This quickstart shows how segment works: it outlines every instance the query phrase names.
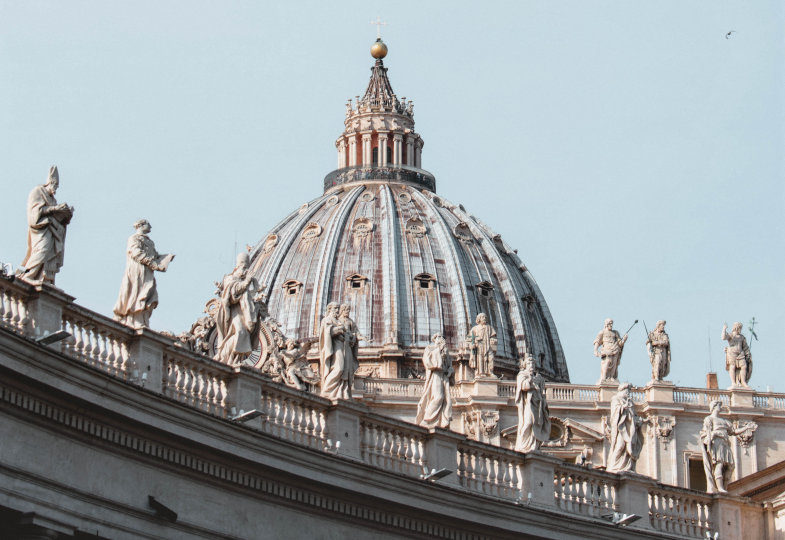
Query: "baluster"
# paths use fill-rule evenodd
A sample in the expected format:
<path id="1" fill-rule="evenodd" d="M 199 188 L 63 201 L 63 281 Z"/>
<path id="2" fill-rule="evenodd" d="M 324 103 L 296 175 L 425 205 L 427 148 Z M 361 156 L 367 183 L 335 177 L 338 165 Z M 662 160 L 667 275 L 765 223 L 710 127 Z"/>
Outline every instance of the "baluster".
<path id="1" fill-rule="evenodd" d="M 217 415 L 218 413 L 218 409 L 216 401 L 217 389 L 217 383 L 218 379 L 216 375 L 208 374 L 207 378 L 208 384 L 207 393 L 206 395 L 208 403 L 208 411 L 210 414 Z"/>
<path id="2" fill-rule="evenodd" d="M 466 487 L 466 472 L 465 455 L 465 451 L 459 447 L 457 451 L 457 468 L 456 473 L 458 477 L 459 482 L 462 486 Z"/>
<path id="3" fill-rule="evenodd" d="M 75 356 L 80 360 L 85 360 L 84 351 L 84 335 L 82 326 L 76 320 L 72 320 L 71 323 L 73 327 L 74 331 L 74 335 L 75 341 L 74 348 Z"/>
<path id="4" fill-rule="evenodd" d="M 30 322 L 29 312 L 27 308 L 27 304 L 23 300 L 19 300 L 19 306 L 21 318 L 20 321 L 20 331 L 23 335 L 27 334 L 30 328 Z"/>
<path id="5" fill-rule="evenodd" d="M 471 450 L 467 449 L 464 451 L 465 469 L 465 487 L 470 490 L 474 490 L 474 469 L 473 454 Z"/>
<path id="6" fill-rule="evenodd" d="M 179 401 L 183 402 L 187 402 L 187 375 L 186 370 L 184 364 L 179 360 L 176 365 L 177 365 L 177 374 L 176 393 L 176 397 Z"/>
<path id="7" fill-rule="evenodd" d="M 4 290 L 0 290 L 0 322 L 3 326 L 7 326 L 8 322 L 10 309 L 9 307 L 8 292 Z"/>
<path id="8" fill-rule="evenodd" d="M 128 377 L 128 372 L 130 368 L 130 354 L 127 343 L 124 339 L 119 343 L 120 349 L 120 368 L 121 372 L 126 380 Z"/>
<path id="9" fill-rule="evenodd" d="M 118 363 L 118 359 L 117 356 L 118 350 L 116 342 L 116 337 L 110 333 L 106 333 L 105 336 L 106 353 L 105 360 L 107 366 L 107 370 L 113 375 L 120 376 L 121 374 Z"/>
<path id="10" fill-rule="evenodd" d="M 20 302 L 18 298 L 11 296 L 11 312 L 12 314 L 10 322 L 11 327 L 14 331 L 19 332 L 22 318 L 20 314 Z"/>
<path id="11" fill-rule="evenodd" d="M 96 330 L 96 339 L 97 343 L 96 358 L 98 363 L 103 370 L 111 372 L 111 371 L 107 362 L 108 355 L 107 350 L 107 345 L 106 341 L 107 337 L 107 332 L 103 330 Z"/>

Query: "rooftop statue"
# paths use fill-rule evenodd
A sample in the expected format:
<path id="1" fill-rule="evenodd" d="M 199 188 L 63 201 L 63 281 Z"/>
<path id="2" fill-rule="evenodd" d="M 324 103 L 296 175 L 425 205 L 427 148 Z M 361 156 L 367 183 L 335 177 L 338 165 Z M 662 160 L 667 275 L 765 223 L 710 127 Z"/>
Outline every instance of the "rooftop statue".
<path id="1" fill-rule="evenodd" d="M 602 359 L 601 366 L 601 377 L 599 382 L 614 381 L 618 381 L 618 369 L 624 345 L 628 337 L 628 333 L 621 337 L 618 331 L 613 329 L 613 319 L 605 319 L 604 328 L 599 332 L 594 342 L 594 355 Z"/>
<path id="2" fill-rule="evenodd" d="M 255 278 L 248 273 L 249 259 L 247 252 L 238 255 L 235 269 L 224 277 L 218 288 L 220 299 L 215 315 L 216 347 L 215 359 L 228 364 L 240 364 L 250 355 L 254 347 L 252 337 L 258 329 L 258 322 L 264 311 L 261 292 Z"/>
<path id="3" fill-rule="evenodd" d="M 451 380 L 454 376 L 452 362 L 448 352 L 446 341 L 440 332 L 432 336 L 432 343 L 427 346 L 424 351 L 422 361 L 426 372 L 424 390 L 418 404 L 417 413 L 415 423 L 428 428 L 438 427 L 443 428 L 449 428 L 452 416 L 452 402 L 450 392 Z"/>
<path id="4" fill-rule="evenodd" d="M 151 225 L 145 218 L 134 223 L 135 233 L 129 237 L 127 248 L 127 262 L 117 301 L 113 310 L 115 318 L 122 323 L 135 328 L 147 327 L 153 310 L 158 306 L 158 299 L 156 283 L 154 275 L 155 271 L 165 272 L 175 256 L 171 254 L 159 255 L 152 240 L 148 236 L 151 230 Z"/>
<path id="5" fill-rule="evenodd" d="M 652 381 L 662 381 L 669 373 L 670 369 L 671 353 L 669 337 L 665 330 L 666 321 L 661 320 L 657 322 L 654 330 L 648 334 L 646 345 L 652 367 Z"/>
<path id="6" fill-rule="evenodd" d="M 307 353 L 313 342 L 309 340 L 299 343 L 292 339 L 287 339 L 285 344 L 286 348 L 281 353 L 284 362 L 283 381 L 286 385 L 304 391 L 308 390 L 308 385 L 317 385 L 319 382 L 319 375 L 313 371 L 306 357 Z"/>
<path id="7" fill-rule="evenodd" d="M 728 346 L 724 348 L 726 355 L 726 369 L 729 373 L 732 385 L 735 387 L 747 387 L 752 373 L 752 362 L 751 353 L 745 336 L 741 333 L 743 326 L 741 322 L 734 322 L 730 335 L 727 332 L 727 323 L 723 327 L 721 339 L 728 341 Z"/>
<path id="8" fill-rule="evenodd" d="M 348 316 L 348 305 L 340 309 L 338 303 L 329 303 L 325 316 L 321 322 L 319 335 L 320 369 L 322 377 L 321 390 L 321 395 L 331 399 L 351 399 L 351 389 L 354 378 L 354 374 L 358 366 L 356 354 L 358 337 L 355 324 Z"/>
<path id="9" fill-rule="evenodd" d="M 27 252 L 21 264 L 24 268 L 20 276 L 31 282 L 38 283 L 44 282 L 54 285 L 55 276 L 63 265 L 66 228 L 72 219 L 74 208 L 63 203 L 59 205 L 54 197 L 59 185 L 59 174 L 56 166 L 52 166 L 45 184 L 35 187 L 31 192 L 28 199 L 27 208 L 28 231 Z"/>
<path id="10" fill-rule="evenodd" d="M 606 469 L 610 472 L 635 471 L 636 463 L 642 449 L 642 440 L 640 430 L 642 421 L 635 412 L 634 403 L 630 395 L 631 383 L 624 383 L 619 385 L 618 393 L 611 399 L 611 411 L 609 423 L 610 435 L 610 447 Z"/>
<path id="11" fill-rule="evenodd" d="M 496 332 L 488 323 L 488 319 L 486 313 L 479 313 L 476 318 L 476 326 L 473 327 L 467 337 L 467 341 L 470 355 L 469 360 L 469 365 L 475 372 L 476 377 L 493 375 L 494 361 L 497 343 Z"/>
<path id="12" fill-rule="evenodd" d="M 541 375 L 535 372 L 534 365 L 534 357 L 528 353 L 521 363 L 521 369 L 517 376 L 514 398 L 518 408 L 518 426 L 515 450 L 521 452 L 528 452 L 539 449 L 542 443 L 550 439 L 551 425 L 550 414 L 545 395 L 545 382 Z"/>
<path id="13" fill-rule="evenodd" d="M 710 415 L 705 418 L 700 436 L 703 461 L 707 482 L 707 489 L 708 493 L 725 492 L 735 466 L 733 455 L 730 443 L 730 436 L 745 434 L 755 430 L 758 426 L 753 422 L 747 422 L 738 428 L 734 428 L 731 422 L 719 416 L 722 404 L 718 399 L 710 403 Z"/>

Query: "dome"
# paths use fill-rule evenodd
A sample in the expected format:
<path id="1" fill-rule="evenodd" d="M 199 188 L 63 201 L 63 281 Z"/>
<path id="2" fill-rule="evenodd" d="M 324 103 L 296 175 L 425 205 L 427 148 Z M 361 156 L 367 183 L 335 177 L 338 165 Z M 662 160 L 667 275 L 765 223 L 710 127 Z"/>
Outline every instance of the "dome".
<path id="1" fill-rule="evenodd" d="M 414 130 L 413 102 L 395 96 L 381 57 L 377 55 L 364 97 L 347 103 L 344 130 L 336 142 L 339 168 L 325 176 L 323 194 L 292 212 L 251 249 L 249 271 L 264 294 L 270 319 L 285 338 L 303 341 L 316 337 L 328 303 L 347 303 L 363 339 L 359 348 L 360 374 L 388 377 L 417 376 L 423 349 L 437 332 L 443 334 L 453 355 L 459 359 L 468 358 L 467 336 L 480 313 L 485 313 L 497 336 L 494 375 L 514 377 L 521 357 L 531 352 L 541 373 L 547 380 L 569 382 L 569 376 L 555 325 L 538 286 L 515 252 L 494 232 L 460 206 L 437 197 L 435 177 L 421 168 L 423 140 Z M 265 358 L 267 347 L 277 348 L 269 334 L 254 358 Z"/>

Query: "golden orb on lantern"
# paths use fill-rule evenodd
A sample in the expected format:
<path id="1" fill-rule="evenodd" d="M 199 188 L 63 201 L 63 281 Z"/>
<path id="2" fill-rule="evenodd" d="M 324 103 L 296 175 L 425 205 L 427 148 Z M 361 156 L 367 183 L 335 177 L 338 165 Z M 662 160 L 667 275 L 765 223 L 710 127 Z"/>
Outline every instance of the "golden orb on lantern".
<path id="1" fill-rule="evenodd" d="M 379 59 L 383 59 L 387 55 L 388 49 L 385 43 L 380 39 L 382 38 L 377 38 L 376 42 L 372 45 L 371 49 L 371 54 L 373 58 Z"/>

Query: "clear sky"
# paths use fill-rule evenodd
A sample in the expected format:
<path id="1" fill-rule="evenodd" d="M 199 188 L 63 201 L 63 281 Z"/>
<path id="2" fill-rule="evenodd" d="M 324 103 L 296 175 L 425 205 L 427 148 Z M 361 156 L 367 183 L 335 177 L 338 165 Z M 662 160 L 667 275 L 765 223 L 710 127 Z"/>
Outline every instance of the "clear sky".
<path id="1" fill-rule="evenodd" d="M 148 218 L 158 250 L 178 254 L 167 273 L 158 275 L 160 305 L 150 322 L 155 329 L 181 332 L 198 318 L 217 281 L 232 268 L 235 248 L 258 242 L 282 217 L 321 193 L 323 176 L 336 167 L 335 139 L 342 131 L 346 100 L 365 91 L 372 60 L 368 51 L 377 31 L 369 22 L 378 15 L 389 24 L 381 32 L 390 50 L 385 62 L 395 92 L 413 100 L 417 130 L 424 137 L 423 166 L 436 175 L 438 194 L 465 207 L 515 246 L 538 282 L 555 319 L 573 382 L 595 383 L 600 361 L 592 355 L 592 341 L 608 316 L 622 332 L 637 318 L 652 328 L 657 319 L 667 319 L 674 354 L 670 379 L 680 385 L 702 387 L 710 360 L 723 388 L 729 385 L 719 333 L 724 322 L 758 320 L 752 386 L 785 392 L 785 62 L 785 4 L 780 1 L 682 1 L 376 2 L 0 1 L 0 260 L 20 264 L 26 247 L 25 203 L 31 187 L 44 181 L 50 164 L 59 165 L 61 184 L 57 199 L 77 207 L 68 232 L 65 265 L 56 283 L 84 306 L 111 315 L 125 263 L 125 245 L 135 219 Z M 642 323 L 633 330 L 620 367 L 620 378 L 641 386 L 651 378 Z"/>

